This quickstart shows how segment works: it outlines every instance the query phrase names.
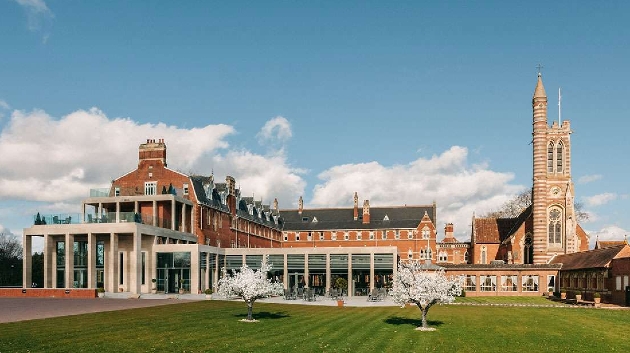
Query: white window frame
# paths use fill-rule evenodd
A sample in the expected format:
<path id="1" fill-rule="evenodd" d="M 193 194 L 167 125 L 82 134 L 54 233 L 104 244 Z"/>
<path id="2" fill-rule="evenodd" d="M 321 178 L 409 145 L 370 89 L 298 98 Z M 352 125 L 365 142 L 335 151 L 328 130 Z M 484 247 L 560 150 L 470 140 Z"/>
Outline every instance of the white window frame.
<path id="1" fill-rule="evenodd" d="M 148 196 L 157 195 L 157 181 L 152 181 L 150 182 L 145 182 L 144 185 L 144 194 Z"/>

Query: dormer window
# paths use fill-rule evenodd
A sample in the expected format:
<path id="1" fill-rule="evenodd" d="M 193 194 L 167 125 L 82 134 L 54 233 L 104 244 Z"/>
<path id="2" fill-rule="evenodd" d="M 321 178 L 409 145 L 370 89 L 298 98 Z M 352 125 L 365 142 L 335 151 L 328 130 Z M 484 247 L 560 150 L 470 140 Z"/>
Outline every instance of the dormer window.
<path id="1" fill-rule="evenodd" d="M 387 214 L 386 214 L 383 219 L 383 221 L 389 221 L 389 218 Z"/>
<path id="2" fill-rule="evenodd" d="M 302 217 L 302 222 L 308 222 L 309 218 L 307 217 Z"/>
<path id="3" fill-rule="evenodd" d="M 315 223 L 319 222 L 318 221 L 316 217 L 313 217 L 313 218 L 312 222 Z"/>
<path id="4" fill-rule="evenodd" d="M 183 186 L 183 195 L 188 195 L 189 193 L 189 185 L 186 183 L 184 183 Z"/>

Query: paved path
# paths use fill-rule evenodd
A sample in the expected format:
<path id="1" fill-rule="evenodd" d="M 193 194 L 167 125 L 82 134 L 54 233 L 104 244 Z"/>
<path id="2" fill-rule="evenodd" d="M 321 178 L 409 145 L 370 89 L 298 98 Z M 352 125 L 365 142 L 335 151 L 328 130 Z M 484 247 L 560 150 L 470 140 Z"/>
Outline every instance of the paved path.
<path id="1" fill-rule="evenodd" d="M 106 298 L 88 299 L 37 298 L 0 298 L 0 323 L 73 315 L 106 311 L 111 311 L 145 307 L 149 307 L 177 303 L 182 301 L 170 299 L 140 300 L 134 299 L 110 299 Z"/>

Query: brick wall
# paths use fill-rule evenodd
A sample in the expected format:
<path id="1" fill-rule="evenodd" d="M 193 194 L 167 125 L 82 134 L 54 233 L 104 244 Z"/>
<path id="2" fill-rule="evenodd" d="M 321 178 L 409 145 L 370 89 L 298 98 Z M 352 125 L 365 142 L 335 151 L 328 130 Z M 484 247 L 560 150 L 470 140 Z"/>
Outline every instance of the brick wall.
<path id="1" fill-rule="evenodd" d="M 0 297 L 43 297 L 66 298 L 96 298 L 97 294 L 95 289 L 55 289 L 33 288 L 0 288 Z"/>

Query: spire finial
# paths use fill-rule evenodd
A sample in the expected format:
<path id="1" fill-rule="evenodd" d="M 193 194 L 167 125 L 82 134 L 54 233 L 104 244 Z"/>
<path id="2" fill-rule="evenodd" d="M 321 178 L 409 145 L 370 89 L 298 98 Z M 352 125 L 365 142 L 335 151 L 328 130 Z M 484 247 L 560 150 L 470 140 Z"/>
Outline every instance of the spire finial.
<path id="1" fill-rule="evenodd" d="M 541 77 L 542 75 L 541 71 L 544 67 L 540 62 L 536 67 L 538 70 L 538 77 Z"/>

